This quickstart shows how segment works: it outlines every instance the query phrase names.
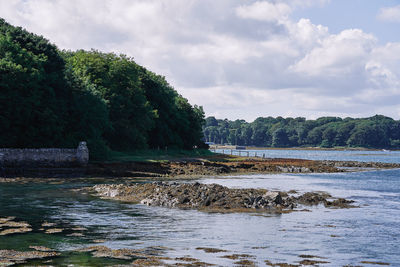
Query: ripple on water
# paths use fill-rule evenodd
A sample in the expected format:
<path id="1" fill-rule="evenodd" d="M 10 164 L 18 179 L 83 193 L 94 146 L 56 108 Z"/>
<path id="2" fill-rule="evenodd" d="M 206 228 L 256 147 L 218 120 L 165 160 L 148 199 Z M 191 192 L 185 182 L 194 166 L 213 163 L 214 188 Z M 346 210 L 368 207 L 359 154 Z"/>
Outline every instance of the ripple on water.
<path id="1" fill-rule="evenodd" d="M 400 170 L 394 170 L 368 172 L 332 174 L 256 175 L 201 179 L 201 183 L 217 183 L 231 187 L 263 188 L 287 191 L 293 189 L 299 192 L 312 191 L 326 191 L 337 197 L 343 197 L 356 200 L 362 207 L 357 209 L 328 210 L 321 206 L 310 208 L 311 212 L 297 212 L 289 214 L 263 216 L 251 214 L 222 214 L 144 206 L 103 200 L 71 192 L 66 189 L 82 186 L 78 183 L 59 185 L 27 184 L 23 185 L 9 184 L 0 184 L 0 217 L 15 216 L 18 221 L 25 221 L 33 227 L 31 233 L 0 236 L 0 249 L 29 249 L 30 245 L 47 247 L 68 252 L 63 252 L 61 259 L 54 259 L 53 264 L 60 262 L 94 261 L 94 265 L 103 259 L 91 259 L 89 254 L 79 255 L 70 251 L 89 245 L 98 245 L 95 240 L 105 241 L 101 245 L 114 249 L 126 248 L 131 249 L 147 248 L 153 246 L 161 246 L 172 249 L 164 251 L 166 256 L 172 259 L 190 256 L 201 261 L 221 265 L 232 265 L 234 261 L 249 260 L 265 266 L 265 260 L 275 263 L 279 262 L 296 263 L 310 259 L 299 255 L 315 256 L 313 260 L 330 262 L 331 265 L 360 265 L 362 261 L 371 262 L 395 263 L 400 262 L 400 239 L 400 230 L 398 226 L 400 203 Z M 68 229 L 60 233 L 46 234 L 39 230 L 44 222 L 55 223 L 54 228 Z M 85 228 L 84 236 L 66 236 L 76 227 Z M 198 247 L 227 250 L 226 252 L 208 253 Z M 236 257 L 231 255 L 251 255 L 248 259 Z"/>

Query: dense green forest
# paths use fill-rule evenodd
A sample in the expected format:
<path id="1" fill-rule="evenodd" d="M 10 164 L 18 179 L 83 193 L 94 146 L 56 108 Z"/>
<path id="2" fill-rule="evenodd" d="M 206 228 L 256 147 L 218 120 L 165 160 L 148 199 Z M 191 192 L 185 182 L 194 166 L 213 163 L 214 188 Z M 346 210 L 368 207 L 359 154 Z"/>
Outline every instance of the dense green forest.
<path id="1" fill-rule="evenodd" d="M 228 121 L 227 119 L 223 120 L 218 120 L 214 117 L 210 117 L 206 118 L 206 123 L 203 129 L 206 142 L 213 142 L 219 144 L 226 144 L 246 146 L 273 147 L 296 147 L 300 146 L 327 147 L 355 147 L 378 148 L 400 148 L 400 122 L 381 115 L 377 115 L 372 117 L 359 119 L 347 118 L 343 119 L 338 117 L 322 117 L 315 120 L 307 120 L 302 117 L 295 118 L 269 117 L 263 118 L 261 117 L 250 123 L 243 120 Z"/>
<path id="2" fill-rule="evenodd" d="M 139 149 L 160 148 L 191 149 L 196 146 L 204 146 L 202 128 L 204 121 L 204 113 L 201 107 L 193 106 L 184 98 L 161 76 L 154 73 L 139 65 L 131 57 L 96 51 L 60 51 L 57 47 L 41 36 L 30 33 L 19 27 L 15 27 L 0 18 L 0 147 L 28 148 L 33 147 L 76 147 L 79 141 L 87 140 L 92 158 L 106 158 L 110 151 L 131 151 Z"/>

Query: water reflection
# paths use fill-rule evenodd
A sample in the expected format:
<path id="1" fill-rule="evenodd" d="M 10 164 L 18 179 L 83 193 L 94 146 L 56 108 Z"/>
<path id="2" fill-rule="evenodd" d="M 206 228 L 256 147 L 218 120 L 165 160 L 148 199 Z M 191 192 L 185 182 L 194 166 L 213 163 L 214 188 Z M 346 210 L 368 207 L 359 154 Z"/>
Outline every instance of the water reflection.
<path id="1" fill-rule="evenodd" d="M 264 265 L 264 261 L 297 263 L 303 259 L 298 256 L 303 254 L 324 257 L 333 266 L 349 264 L 359 265 L 363 260 L 388 262 L 394 264 L 400 262 L 400 230 L 398 226 L 400 202 L 400 170 L 395 170 L 353 173 L 325 174 L 291 174 L 220 177 L 210 177 L 199 181 L 205 183 L 218 183 L 229 187 L 250 188 L 264 188 L 276 190 L 319 191 L 326 191 L 337 197 L 344 197 L 356 200 L 362 208 L 350 209 L 327 209 L 323 207 L 313 207 L 310 212 L 298 212 L 280 215 L 256 214 L 223 214 L 153 207 L 102 200 L 68 190 L 84 185 L 77 183 L 58 185 L 34 184 L 24 185 L 0 184 L 0 216 L 14 216 L 33 225 L 34 231 L 30 234 L 5 236 L 0 237 L 0 249 L 24 249 L 31 245 L 41 245 L 64 250 L 71 250 L 90 245 L 97 245 L 96 240 L 105 240 L 100 244 L 112 248 L 144 248 L 152 246 L 162 246 L 172 249 L 166 251 L 167 255 L 174 258 L 188 255 L 206 262 L 228 266 L 233 264 L 232 260 L 220 257 L 236 253 L 252 255 L 260 265 Z M 83 237 L 68 237 L 67 232 L 53 235 L 45 234 L 39 230 L 43 221 L 55 222 L 65 228 L 70 229 L 77 226 L 88 228 Z M 223 248 L 229 252 L 207 253 L 197 247 Z"/>

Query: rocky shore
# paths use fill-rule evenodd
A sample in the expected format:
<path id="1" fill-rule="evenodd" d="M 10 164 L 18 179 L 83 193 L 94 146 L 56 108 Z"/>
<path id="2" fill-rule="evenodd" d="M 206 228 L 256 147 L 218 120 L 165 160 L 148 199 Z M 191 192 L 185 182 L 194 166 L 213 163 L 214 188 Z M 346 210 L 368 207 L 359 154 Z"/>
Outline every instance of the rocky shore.
<path id="1" fill-rule="evenodd" d="M 215 184 L 186 183 L 166 182 L 154 182 L 150 183 L 127 185 L 122 184 L 102 185 L 96 185 L 87 189 L 95 195 L 103 198 L 143 204 L 151 206 L 158 206 L 187 209 L 194 209 L 212 212 L 250 212 L 259 211 L 277 213 L 283 213 L 292 211 L 308 205 L 317 205 L 322 204 L 329 208 L 346 208 L 355 207 L 351 205 L 354 201 L 341 198 L 334 198 L 326 192 L 308 192 L 303 194 L 299 194 L 294 191 L 285 192 L 275 191 L 269 191 L 265 189 L 234 189 Z"/>
<path id="2" fill-rule="evenodd" d="M 233 157 L 228 159 L 218 160 L 201 159 L 202 158 L 162 162 L 132 162 L 102 163 L 90 164 L 85 171 L 85 175 L 92 176 L 129 177 L 146 177 L 150 178 L 165 177 L 180 177 L 212 175 L 247 174 L 250 173 L 323 173 L 344 172 L 349 170 L 364 169 L 379 169 L 400 168 L 400 164 L 390 163 L 368 162 L 344 161 L 326 161 L 295 159 L 271 158 L 264 159 L 238 158 Z"/>
<path id="3" fill-rule="evenodd" d="M 260 173 L 325 173 L 340 172 L 369 169 L 379 169 L 400 168 L 400 164 L 390 163 L 345 161 L 326 161 L 280 158 L 268 158 L 264 159 L 256 158 L 242 158 L 224 155 L 225 156 L 214 156 L 210 158 L 193 158 L 162 162 L 105 162 L 91 163 L 82 168 L 34 168 L 30 167 L 8 168 L 0 168 L 0 182 L 6 182 L 6 178 L 61 178 L 94 177 L 135 177 L 156 178 L 175 177 L 173 178 L 186 177 L 198 177 L 206 175 L 224 175 L 237 174 Z"/>
<path id="4" fill-rule="evenodd" d="M 254 173 L 280 173 L 291 172 L 295 173 L 332 172 L 340 172 L 341 170 L 331 164 L 326 164 L 325 162 L 309 160 L 295 159 L 246 159 L 244 160 L 234 159 L 227 161 L 210 161 L 202 159 L 192 159 L 188 160 L 184 160 L 164 162 L 140 162 L 118 163 L 108 163 L 94 164 L 88 167 L 87 174 L 92 175 L 104 175 L 124 177 L 140 176 L 145 177 L 179 177 L 192 176 L 215 175 L 233 174 Z"/>

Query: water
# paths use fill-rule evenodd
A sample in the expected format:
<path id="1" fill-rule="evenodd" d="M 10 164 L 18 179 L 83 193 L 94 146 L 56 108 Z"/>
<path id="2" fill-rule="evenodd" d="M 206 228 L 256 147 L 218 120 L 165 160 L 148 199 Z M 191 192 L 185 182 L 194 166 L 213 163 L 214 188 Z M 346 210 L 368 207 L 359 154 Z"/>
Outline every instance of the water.
<path id="1" fill-rule="evenodd" d="M 262 157 L 263 153 L 267 158 L 294 158 L 314 160 L 326 160 L 349 161 L 374 162 L 395 163 L 400 163 L 400 151 L 378 150 L 374 151 L 344 150 L 303 150 L 281 149 L 267 149 L 265 150 L 234 150 L 232 151 L 233 155 L 239 155 L 239 153 L 243 156 L 247 156 L 247 152 L 249 152 L 249 156 L 254 156 L 256 152 L 258 157 Z M 231 154 L 231 149 L 217 149 L 215 152 L 220 153 Z"/>
<path id="2" fill-rule="evenodd" d="M 327 209 L 321 206 L 309 208 L 311 212 L 297 212 L 279 215 L 237 213 L 233 214 L 205 213 L 192 210 L 182 210 L 131 204 L 103 200 L 71 191 L 70 189 L 89 185 L 90 181 L 75 181 L 64 184 L 0 184 L 0 217 L 13 216 L 30 223 L 35 231 L 30 233 L 5 236 L 0 236 L 0 249 L 10 249 L 25 250 L 31 245 L 47 246 L 65 252 L 59 259 L 54 260 L 52 264 L 66 266 L 70 264 L 93 266 L 118 264 L 122 261 L 100 258 L 93 258 L 87 253 L 78 255 L 71 250 L 96 244 L 95 239 L 102 239 L 106 242 L 99 244 L 112 248 L 128 248 L 135 249 L 156 246 L 163 246 L 172 249 L 165 252 L 171 258 L 189 256 L 221 266 L 233 266 L 235 261 L 220 257 L 236 253 L 252 255 L 255 262 L 260 266 L 265 266 L 264 261 L 294 263 L 301 261 L 300 255 L 312 255 L 325 258 L 319 260 L 328 262 L 322 266 L 342 266 L 346 264 L 368 266 L 361 261 L 382 262 L 389 263 L 393 266 L 400 266 L 400 169 L 363 172 L 328 174 L 265 174 L 219 177 L 207 177 L 198 181 L 205 183 L 218 183 L 229 187 L 246 188 L 264 188 L 278 190 L 296 190 L 300 192 L 315 191 L 326 191 L 337 197 L 343 197 L 355 200 L 361 208 L 347 209 Z M 54 222 L 67 230 L 60 234 L 48 235 L 39 230 L 43 221 Z M 67 237 L 73 227 L 84 227 L 88 229 L 84 237 Z M 223 248 L 229 252 L 209 253 L 195 249 L 199 247 Z"/>

